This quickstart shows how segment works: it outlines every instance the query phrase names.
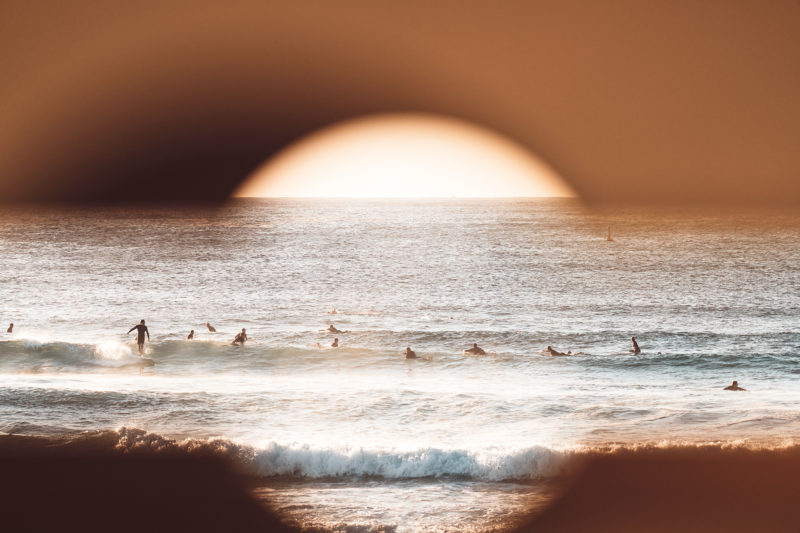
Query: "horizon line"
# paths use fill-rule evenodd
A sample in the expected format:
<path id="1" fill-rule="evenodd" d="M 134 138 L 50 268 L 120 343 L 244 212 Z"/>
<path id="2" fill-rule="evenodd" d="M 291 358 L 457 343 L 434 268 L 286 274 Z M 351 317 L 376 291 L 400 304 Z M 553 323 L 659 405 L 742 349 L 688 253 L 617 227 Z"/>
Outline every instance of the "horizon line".
<path id="1" fill-rule="evenodd" d="M 457 196 L 452 196 L 232 196 L 228 199 L 357 199 L 362 199 L 366 200 L 371 199 L 400 200 L 427 199 L 580 199 L 580 196 Z"/>

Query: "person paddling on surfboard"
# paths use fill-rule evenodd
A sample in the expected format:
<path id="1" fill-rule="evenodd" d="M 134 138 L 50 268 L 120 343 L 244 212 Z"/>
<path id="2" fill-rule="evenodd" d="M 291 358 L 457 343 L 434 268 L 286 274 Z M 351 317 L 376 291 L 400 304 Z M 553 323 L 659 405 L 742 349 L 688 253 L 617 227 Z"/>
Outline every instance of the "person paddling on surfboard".
<path id="1" fill-rule="evenodd" d="M 563 353 L 556 350 L 550 346 L 548 345 L 545 350 L 550 356 L 564 356 L 571 355 L 571 350 L 570 353 Z"/>
<path id="2" fill-rule="evenodd" d="M 484 350 L 479 347 L 474 342 L 472 347 L 466 350 L 463 351 L 468 354 L 479 355 L 485 355 L 486 353 Z"/>
<path id="3" fill-rule="evenodd" d="M 722 390 L 742 391 L 747 391 L 747 389 L 739 387 L 738 383 L 739 382 L 734 380 L 731 385 L 727 386 Z"/>
<path id="4" fill-rule="evenodd" d="M 127 333 L 128 334 L 135 329 L 137 332 L 137 336 L 138 352 L 139 356 L 143 356 L 143 350 L 145 339 L 145 335 L 147 336 L 147 340 L 150 341 L 149 330 L 145 324 L 145 320 L 143 318 L 139 324 L 132 327 Z"/>
<path id="5" fill-rule="evenodd" d="M 242 328 L 241 332 L 237 334 L 232 343 L 234 345 L 239 345 L 243 346 L 247 340 L 246 329 Z"/>

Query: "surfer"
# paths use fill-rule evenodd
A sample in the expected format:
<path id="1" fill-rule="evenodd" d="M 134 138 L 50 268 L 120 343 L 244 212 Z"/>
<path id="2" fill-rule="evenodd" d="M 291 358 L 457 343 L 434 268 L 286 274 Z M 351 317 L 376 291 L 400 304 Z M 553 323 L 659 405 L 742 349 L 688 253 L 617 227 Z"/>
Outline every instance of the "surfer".
<path id="1" fill-rule="evenodd" d="M 193 340 L 194 336 L 194 330 L 191 330 L 188 336 L 187 335 L 187 340 Z"/>
<path id="2" fill-rule="evenodd" d="M 335 333 L 339 334 L 346 333 L 345 331 L 338 330 L 332 323 L 327 329 L 328 332 Z"/>
<path id="3" fill-rule="evenodd" d="M 406 348 L 405 357 L 407 359 L 412 359 L 417 358 L 417 356 L 415 352 L 409 347 Z"/>
<path id="4" fill-rule="evenodd" d="M 550 356 L 563 356 L 572 355 L 571 352 L 567 353 L 563 353 L 556 350 L 550 346 L 548 345 L 545 350 Z"/>
<path id="5" fill-rule="evenodd" d="M 145 324 L 145 320 L 143 318 L 139 324 L 132 327 L 127 333 L 128 334 L 135 329 L 137 330 L 137 335 L 138 353 L 141 357 L 143 353 L 143 348 L 145 341 L 145 335 L 147 336 L 147 340 L 150 341 L 149 330 Z"/>
<path id="6" fill-rule="evenodd" d="M 13 332 L 13 328 L 14 324 L 12 323 L 11 322 L 7 330 L 7 333 L 11 333 Z"/>
<path id="7" fill-rule="evenodd" d="M 727 386 L 722 390 L 742 391 L 747 391 L 747 389 L 739 387 L 738 382 L 739 381 L 734 380 L 731 385 Z"/>
<path id="8" fill-rule="evenodd" d="M 337 311 L 334 307 L 332 310 L 327 313 L 334 315 L 339 313 Z"/>
<path id="9" fill-rule="evenodd" d="M 237 334 L 232 342 L 232 345 L 239 345 L 243 346 L 247 340 L 246 329 L 242 328 L 241 332 Z"/>
<path id="10" fill-rule="evenodd" d="M 632 346 L 632 350 L 631 351 L 636 355 L 640 354 L 642 352 L 641 351 L 635 338 L 631 337 Z"/>
<path id="11" fill-rule="evenodd" d="M 206 322 L 206 326 L 210 332 L 216 332 L 217 330 L 208 322 Z"/>
<path id="12" fill-rule="evenodd" d="M 338 338 L 335 338 L 332 344 L 331 343 L 331 347 L 336 348 L 340 347 L 339 346 L 338 342 Z"/>
<path id="13" fill-rule="evenodd" d="M 485 355 L 486 353 L 484 350 L 479 347 L 474 342 L 472 347 L 464 351 L 464 352 L 468 354 L 479 355 Z"/>

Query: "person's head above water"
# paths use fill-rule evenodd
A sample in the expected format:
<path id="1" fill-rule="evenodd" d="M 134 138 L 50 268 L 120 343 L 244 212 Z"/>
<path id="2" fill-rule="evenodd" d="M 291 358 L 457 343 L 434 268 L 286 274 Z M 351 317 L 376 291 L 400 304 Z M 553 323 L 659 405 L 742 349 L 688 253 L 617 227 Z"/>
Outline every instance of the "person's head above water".
<path id="1" fill-rule="evenodd" d="M 244 328 L 242 328 L 242 333 L 245 333 L 246 331 L 246 329 Z"/>
<path id="2" fill-rule="evenodd" d="M 477 343 L 473 343 L 473 348 L 477 348 Z"/>
<path id="3" fill-rule="evenodd" d="M 734 387 L 738 387 L 738 381 L 734 380 L 732 383 L 733 388 Z"/>
<path id="4" fill-rule="evenodd" d="M 140 322 L 140 324 L 144 325 L 145 324 L 145 320 L 143 318 Z"/>

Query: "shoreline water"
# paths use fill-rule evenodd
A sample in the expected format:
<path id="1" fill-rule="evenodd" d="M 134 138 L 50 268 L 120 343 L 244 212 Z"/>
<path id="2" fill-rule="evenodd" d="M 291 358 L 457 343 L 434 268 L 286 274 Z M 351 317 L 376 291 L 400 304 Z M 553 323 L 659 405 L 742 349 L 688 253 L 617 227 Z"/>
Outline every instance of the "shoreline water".
<path id="1" fill-rule="evenodd" d="M 0 320 L 15 323 L 13 335 L 0 335 L 0 432 L 92 441 L 94 447 L 151 455 L 150 447 L 182 454 L 207 453 L 244 466 L 261 482 L 280 486 L 279 500 L 304 523 L 323 528 L 326 518 L 401 531 L 469 528 L 506 519 L 518 501 L 547 499 L 548 485 L 562 467 L 618 454 L 679 453 L 681 446 L 698 447 L 710 457 L 740 448 L 773 455 L 800 442 L 799 375 L 800 217 L 794 214 L 764 215 L 676 211 L 591 213 L 567 201 L 316 202 L 277 201 L 241 202 L 218 210 L 114 209 L 0 214 Z M 155 366 L 138 369 L 136 347 L 123 332 L 145 317 L 153 340 L 144 347 Z M 332 323 L 351 334 L 339 335 L 341 348 L 316 349 L 334 337 L 318 331 Z M 539 351 L 548 345 L 585 354 L 568 357 L 543 357 Z M 234 334 L 246 326 L 250 339 L 244 347 L 229 346 Z M 489 355 L 466 358 L 461 351 L 477 342 Z M 402 352 L 408 346 L 427 359 L 406 360 Z M 634 335 L 644 352 L 637 356 L 627 352 Z M 721 390 L 735 379 L 749 392 Z M 608 223 L 614 224 L 614 242 L 605 241 Z M 219 329 L 215 335 L 204 328 L 209 320 Z"/>
<path id="2" fill-rule="evenodd" d="M 500 496 L 504 512 L 482 512 L 452 528 L 442 525 L 438 531 L 554 531 L 590 529 L 598 531 L 672 531 L 679 523 L 685 531 L 751 531 L 760 527 L 777 532 L 792 531 L 798 514 L 792 495 L 800 465 L 800 447 L 794 445 L 771 449 L 724 445 L 620 447 L 603 453 L 592 452 L 569 459 L 556 478 L 546 483 L 492 485 L 484 495 Z M 62 527 L 70 527 L 79 516 L 86 531 L 100 531 L 99 524 L 81 515 L 98 516 L 92 509 L 118 506 L 119 489 L 106 493 L 107 502 L 92 488 L 93 500 L 67 498 L 69 512 L 57 517 L 25 516 L 20 510 L 29 506 L 27 486 L 47 486 L 49 491 L 60 490 L 60 484 L 119 486 L 123 474 L 128 485 L 153 487 L 165 484 L 186 489 L 187 474 L 171 466 L 189 462 L 203 471 L 204 478 L 192 479 L 192 490 L 184 491 L 183 504 L 170 507 L 152 506 L 152 489 L 127 494 L 127 505 L 158 510 L 147 519 L 163 525 L 187 520 L 183 505 L 195 506 L 198 501 L 216 497 L 222 477 L 242 490 L 227 494 L 227 501 L 258 502 L 264 506 L 265 516 L 236 516 L 229 508 L 212 505 L 216 523 L 196 524 L 196 531 L 211 531 L 221 522 L 232 528 L 277 519 L 285 525 L 271 524 L 270 531 L 404 531 L 415 517 L 404 516 L 406 523 L 403 528 L 376 509 L 374 516 L 344 518 L 348 514 L 328 514 L 328 521 L 319 521 L 319 513 L 306 513 L 321 501 L 333 502 L 346 497 L 351 506 L 370 507 L 371 491 L 382 492 L 386 480 L 332 480 L 299 481 L 284 477 L 254 478 L 252 470 L 213 445 L 174 441 L 132 429 L 66 438 L 52 438 L 0 435 L 0 461 L 25 464 L 24 481 L 3 485 L 0 495 L 9 512 L 5 524 L 35 527 L 54 519 Z M 420 483 L 408 483 L 399 493 L 426 501 L 429 506 L 436 506 L 441 480 L 429 479 Z M 64 460 L 83 480 L 63 479 Z M 463 481 L 460 491 L 481 491 L 481 486 Z M 139 479 L 123 466 L 130 463 L 140 474 Z M 119 527 L 125 532 L 141 525 L 130 524 Z M 203 465 L 224 465 L 224 472 Z M 162 480 L 159 471 L 171 478 Z"/>

